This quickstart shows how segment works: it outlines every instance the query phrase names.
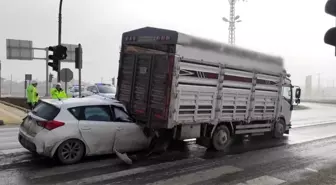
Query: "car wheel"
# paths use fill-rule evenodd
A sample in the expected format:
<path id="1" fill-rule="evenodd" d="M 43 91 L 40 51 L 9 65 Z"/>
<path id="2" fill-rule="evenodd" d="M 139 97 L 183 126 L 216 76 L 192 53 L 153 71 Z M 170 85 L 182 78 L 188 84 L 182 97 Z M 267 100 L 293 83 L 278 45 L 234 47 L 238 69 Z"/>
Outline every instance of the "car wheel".
<path id="1" fill-rule="evenodd" d="M 57 152 L 57 157 L 59 161 L 63 164 L 73 164 L 78 162 L 82 159 L 84 155 L 85 147 L 83 143 L 79 140 L 74 139 L 70 139 L 70 140 L 65 141 L 58 147 Z"/>
<path id="2" fill-rule="evenodd" d="M 231 134 L 227 126 L 223 125 L 217 127 L 214 133 L 213 132 L 212 141 L 212 148 L 218 151 L 223 151 L 225 150 L 231 145 L 232 141 Z"/>
<path id="3" fill-rule="evenodd" d="M 284 133 L 285 133 L 286 127 L 285 123 L 283 119 L 279 119 L 279 121 L 277 121 L 274 127 L 273 133 L 273 137 L 275 138 L 279 138 L 283 137 Z"/>

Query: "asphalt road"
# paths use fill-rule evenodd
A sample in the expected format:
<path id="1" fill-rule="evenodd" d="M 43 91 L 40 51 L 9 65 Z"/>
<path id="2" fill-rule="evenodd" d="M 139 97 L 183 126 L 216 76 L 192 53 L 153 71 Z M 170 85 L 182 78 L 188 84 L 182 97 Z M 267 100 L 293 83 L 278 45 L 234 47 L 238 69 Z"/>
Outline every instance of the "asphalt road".
<path id="1" fill-rule="evenodd" d="M 79 164 L 68 166 L 62 166 L 53 160 L 31 155 L 20 147 L 2 148 L 0 155 L 0 184 L 26 185 L 35 184 L 98 184 L 145 185 L 149 184 L 162 185 L 180 185 L 184 184 L 203 185 L 221 184 L 248 185 L 308 184 L 336 184 L 336 176 L 334 172 L 336 168 L 336 124 L 325 121 L 318 117 L 325 116 L 332 122 L 332 113 L 336 108 L 319 105 L 314 105 L 309 109 L 295 110 L 293 117 L 293 126 L 296 120 L 301 120 L 297 127 L 292 129 L 288 136 L 280 140 L 271 139 L 265 136 L 253 138 L 249 143 L 235 143 L 228 152 L 218 152 L 208 151 L 190 141 L 182 146 L 178 146 L 165 154 L 148 158 L 142 158 L 138 155 L 130 155 L 134 160 L 134 164 L 130 166 L 123 164 L 119 159 L 112 155 L 108 156 L 91 157 Z M 14 141 L 18 128 L 2 128 L 0 132 L 0 139 L 11 138 L 6 140 Z M 303 121 L 306 114 L 310 119 Z M 326 114 L 327 110 L 331 114 Z"/>

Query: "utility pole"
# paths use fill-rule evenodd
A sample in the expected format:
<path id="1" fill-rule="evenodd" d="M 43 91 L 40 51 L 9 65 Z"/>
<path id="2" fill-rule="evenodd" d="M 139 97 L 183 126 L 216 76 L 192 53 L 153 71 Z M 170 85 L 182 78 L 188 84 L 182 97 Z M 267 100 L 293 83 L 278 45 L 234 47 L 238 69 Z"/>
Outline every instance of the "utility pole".
<path id="1" fill-rule="evenodd" d="M 320 73 L 318 73 L 318 95 L 320 95 L 321 88 L 320 79 Z"/>
<path id="2" fill-rule="evenodd" d="M 61 34 L 62 28 L 62 4 L 63 0 L 60 0 L 59 9 L 59 19 L 58 24 L 59 22 L 58 27 L 58 45 L 61 45 L 61 36 L 62 32 Z M 58 68 L 57 75 L 57 82 L 60 82 L 60 75 L 61 61 L 59 61 L 58 66 L 59 64 Z"/>
<path id="3" fill-rule="evenodd" d="M 12 75 L 11 73 L 10 86 L 10 95 L 12 95 L 12 86 L 13 78 L 12 80 Z"/>
<path id="4" fill-rule="evenodd" d="M 2 89 L 2 82 L 1 69 L 2 68 L 1 63 L 1 59 L 0 62 L 0 97 L 1 99 Z"/>

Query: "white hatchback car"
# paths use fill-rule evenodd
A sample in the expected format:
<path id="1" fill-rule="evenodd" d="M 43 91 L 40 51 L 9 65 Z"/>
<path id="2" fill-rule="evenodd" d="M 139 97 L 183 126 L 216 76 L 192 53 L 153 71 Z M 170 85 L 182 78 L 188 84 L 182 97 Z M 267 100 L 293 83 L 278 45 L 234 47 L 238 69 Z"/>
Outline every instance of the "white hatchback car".
<path id="1" fill-rule="evenodd" d="M 28 114 L 21 124 L 18 139 L 22 146 L 32 152 L 49 157 L 56 157 L 64 164 L 72 164 L 78 162 L 85 156 L 114 153 L 114 148 L 119 152 L 127 152 L 138 151 L 149 147 L 151 139 L 145 136 L 141 125 L 136 124 L 128 114 L 126 108 L 119 102 L 113 99 L 92 97 L 84 98 L 73 98 L 62 100 L 45 99 L 40 102 L 33 111 Z"/>

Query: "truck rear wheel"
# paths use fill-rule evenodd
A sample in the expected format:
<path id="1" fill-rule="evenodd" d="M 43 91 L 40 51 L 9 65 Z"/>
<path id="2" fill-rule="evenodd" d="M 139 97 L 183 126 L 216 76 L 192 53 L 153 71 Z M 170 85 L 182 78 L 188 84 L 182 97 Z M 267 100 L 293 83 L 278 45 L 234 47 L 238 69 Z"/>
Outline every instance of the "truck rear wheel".
<path id="1" fill-rule="evenodd" d="M 217 127 L 214 133 L 213 132 L 212 141 L 212 145 L 215 150 L 219 151 L 223 151 L 225 150 L 231 145 L 232 141 L 231 134 L 227 126 L 223 125 L 222 125 L 218 127 Z"/>
<path id="2" fill-rule="evenodd" d="M 273 133 L 273 137 L 275 138 L 279 138 L 283 137 L 284 134 L 286 130 L 286 125 L 284 120 L 283 119 L 279 119 L 279 121 L 277 121 L 274 127 Z"/>

